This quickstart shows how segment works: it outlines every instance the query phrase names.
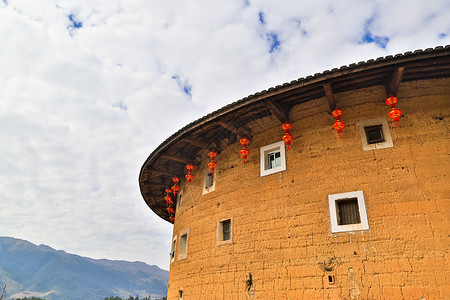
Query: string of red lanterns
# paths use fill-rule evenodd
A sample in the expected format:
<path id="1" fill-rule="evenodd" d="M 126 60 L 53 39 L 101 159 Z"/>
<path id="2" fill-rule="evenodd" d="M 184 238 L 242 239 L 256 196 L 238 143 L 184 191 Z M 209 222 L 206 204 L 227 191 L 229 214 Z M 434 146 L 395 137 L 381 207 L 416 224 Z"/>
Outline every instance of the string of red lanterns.
<path id="1" fill-rule="evenodd" d="M 281 127 L 283 129 L 285 133 L 282 138 L 282 139 L 285 143 L 287 145 L 288 149 L 289 150 L 291 143 L 293 140 L 293 134 L 292 136 L 289 132 L 292 128 L 292 124 L 288 122 L 284 122 Z"/>
<path id="2" fill-rule="evenodd" d="M 169 214 L 169 219 L 171 223 L 174 223 L 175 217 L 175 210 L 172 206 L 173 202 L 172 197 L 169 195 L 172 193 L 172 189 L 168 188 L 164 191 L 166 192 L 166 196 L 164 198 L 166 202 L 167 210 L 167 211 Z"/>
<path id="3" fill-rule="evenodd" d="M 215 174 L 214 173 L 214 169 L 217 167 L 217 163 L 214 160 L 216 156 L 217 158 L 217 153 L 213 151 L 211 151 L 208 153 L 208 157 L 209 156 L 211 160 L 208 164 L 209 169 L 210 167 L 211 175 Z"/>
<path id="4" fill-rule="evenodd" d="M 342 122 L 341 118 L 343 114 L 343 110 L 339 109 L 335 109 L 331 114 L 336 120 L 333 126 L 333 127 L 340 136 L 341 139 L 342 137 L 342 130 L 345 126 L 344 122 Z"/>
<path id="5" fill-rule="evenodd" d="M 243 159 L 243 160 L 244 165 L 249 154 L 249 150 L 246 148 L 249 143 L 249 139 L 245 137 L 242 137 L 240 140 L 240 144 L 242 145 L 242 149 L 240 151 L 240 155 L 241 155 Z"/>
<path id="6" fill-rule="evenodd" d="M 398 103 L 398 98 L 394 96 L 389 96 L 385 101 L 386 104 L 390 106 L 391 109 L 388 114 L 389 118 L 391 118 L 395 123 L 396 121 L 396 125 L 398 128 L 398 123 L 399 119 L 402 114 L 402 111 L 396 108 L 396 104 Z"/>
<path id="7" fill-rule="evenodd" d="M 173 192 L 174 196 L 175 198 L 177 194 L 177 193 L 179 190 L 179 186 L 177 184 L 179 183 L 180 179 L 178 177 L 174 177 L 173 179 L 172 177 L 172 182 L 173 180 L 174 184 L 171 188 Z"/>
<path id="8" fill-rule="evenodd" d="M 192 172 L 194 169 L 195 168 L 194 165 L 190 164 L 189 164 L 185 166 L 187 167 L 185 168 L 189 171 L 188 172 L 185 176 L 185 177 L 187 180 L 189 186 L 191 182 L 194 177 L 194 174 L 193 176 Z"/>

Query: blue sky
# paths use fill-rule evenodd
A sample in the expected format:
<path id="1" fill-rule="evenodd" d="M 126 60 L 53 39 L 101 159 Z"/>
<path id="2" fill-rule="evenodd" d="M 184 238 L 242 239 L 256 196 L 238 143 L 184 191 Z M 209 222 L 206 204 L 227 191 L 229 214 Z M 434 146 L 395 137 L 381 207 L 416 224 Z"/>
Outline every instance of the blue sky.
<path id="1" fill-rule="evenodd" d="M 56 0 L 1 0 L 0 5 L 0 134 L 1 145 L 0 150 L 0 234 L 29 240 L 81 255 L 96 258 L 139 260 L 168 269 L 172 226 L 159 218 L 148 209 L 140 194 L 137 180 L 140 168 L 149 154 L 170 135 L 188 123 L 223 106 L 261 90 L 329 69 L 383 56 L 450 44 L 450 2 L 445 0 L 387 1 L 357 0 L 335 1 L 238 1 Z"/>

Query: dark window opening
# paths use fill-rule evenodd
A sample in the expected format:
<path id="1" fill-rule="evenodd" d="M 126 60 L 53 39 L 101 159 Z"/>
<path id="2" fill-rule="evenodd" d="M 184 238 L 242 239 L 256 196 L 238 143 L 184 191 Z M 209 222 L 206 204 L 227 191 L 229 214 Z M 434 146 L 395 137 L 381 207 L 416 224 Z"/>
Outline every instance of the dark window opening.
<path id="1" fill-rule="evenodd" d="M 176 243 L 176 238 L 173 242 L 171 255 L 171 259 L 174 259 L 175 255 Z"/>
<path id="2" fill-rule="evenodd" d="M 183 290 L 179 290 L 179 299 L 183 299 Z"/>
<path id="3" fill-rule="evenodd" d="M 211 187 L 212 185 L 213 187 L 214 181 L 214 176 L 211 172 L 207 172 L 209 173 L 206 175 L 205 182 L 205 189 L 207 189 Z"/>
<path id="4" fill-rule="evenodd" d="M 227 241 L 231 240 L 231 219 L 227 219 L 229 220 L 224 220 L 219 222 L 219 233 L 218 237 L 219 241 Z"/>
<path id="5" fill-rule="evenodd" d="M 329 284 L 334 284 L 334 276 L 332 275 L 328 275 L 328 280 Z"/>
<path id="6" fill-rule="evenodd" d="M 357 198 L 353 198 L 349 199 L 345 199 L 336 201 L 337 216 L 338 220 L 338 225 L 342 225 L 357 224 L 361 223 L 359 211 L 358 201 Z"/>
<path id="7" fill-rule="evenodd" d="M 376 125 L 374 126 L 368 126 L 364 128 L 366 135 L 368 145 L 369 144 L 373 144 L 385 142 L 385 140 L 383 134 L 382 125 Z"/>

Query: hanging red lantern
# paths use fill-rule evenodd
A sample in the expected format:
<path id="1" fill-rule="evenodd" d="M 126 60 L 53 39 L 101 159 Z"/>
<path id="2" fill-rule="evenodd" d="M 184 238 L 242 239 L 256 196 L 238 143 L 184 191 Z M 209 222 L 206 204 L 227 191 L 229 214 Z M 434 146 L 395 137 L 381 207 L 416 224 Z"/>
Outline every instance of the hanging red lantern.
<path id="1" fill-rule="evenodd" d="M 389 96 L 385 101 L 385 103 L 391 107 L 392 108 L 394 108 L 398 102 L 398 98 L 394 96 Z"/>
<path id="2" fill-rule="evenodd" d="M 331 114 L 336 120 L 333 126 L 333 127 L 340 136 L 341 139 L 342 137 L 342 130 L 345 126 L 344 122 L 341 119 L 341 118 L 343 114 L 343 110 L 339 109 L 335 109 Z"/>
<path id="3" fill-rule="evenodd" d="M 289 150 L 292 140 L 293 142 L 293 137 L 289 132 L 292 128 L 292 124 L 288 122 L 284 122 L 281 127 L 284 131 L 285 133 L 282 139 L 285 143 L 287 145 L 288 149 Z"/>
<path id="4" fill-rule="evenodd" d="M 173 214 L 170 214 L 169 217 L 170 222 L 173 223 L 174 223 L 175 217 Z"/>
<path id="5" fill-rule="evenodd" d="M 396 108 L 396 104 L 398 103 L 398 98 L 394 96 L 389 96 L 385 101 L 385 103 L 391 107 L 391 109 L 388 114 L 389 117 L 396 123 L 397 128 L 398 126 L 399 117 L 402 115 L 402 111 Z"/>
<path id="6" fill-rule="evenodd" d="M 217 164 L 214 160 L 216 156 L 217 158 L 217 153 L 213 151 L 211 151 L 208 153 L 208 157 L 209 156 L 211 160 L 208 164 L 209 169 L 210 167 L 211 174 L 215 173 L 214 172 L 214 170 L 217 166 Z"/>
<path id="7" fill-rule="evenodd" d="M 167 188 L 165 191 L 167 194 L 168 195 L 170 195 L 172 193 L 172 189 Z"/>
<path id="8" fill-rule="evenodd" d="M 179 189 L 178 185 L 177 185 L 180 180 L 178 177 L 176 177 L 172 178 L 172 179 L 174 183 L 174 184 L 171 189 L 172 189 L 174 195 L 176 198 L 176 195 L 179 190 Z"/>
<path id="9" fill-rule="evenodd" d="M 171 197 L 167 195 L 167 196 L 164 197 L 165 201 L 166 201 L 166 205 L 168 205 L 173 204 L 172 197 Z"/>
<path id="10" fill-rule="evenodd" d="M 240 155 L 242 156 L 244 164 L 245 164 L 247 158 L 249 154 L 249 150 L 246 148 L 249 143 L 250 142 L 248 138 L 244 137 L 243 136 L 240 140 L 240 144 L 241 144 L 243 148 L 240 151 Z"/>
<path id="11" fill-rule="evenodd" d="M 188 174 L 185 175 L 185 178 L 187 179 L 189 186 L 190 184 L 190 183 L 194 177 L 192 173 L 195 167 L 193 166 L 195 165 L 189 164 L 187 165 L 186 166 L 187 171 L 188 169 Z"/>
<path id="12" fill-rule="evenodd" d="M 171 214 L 175 213 L 175 211 L 173 207 L 169 206 L 168 208 L 167 206 L 167 210 L 169 214 Z"/>
<path id="13" fill-rule="evenodd" d="M 399 118 L 402 114 L 402 111 L 394 107 L 395 108 L 393 108 L 389 111 L 388 115 L 395 123 L 396 121 L 396 125 L 398 128 L 398 124 Z"/>

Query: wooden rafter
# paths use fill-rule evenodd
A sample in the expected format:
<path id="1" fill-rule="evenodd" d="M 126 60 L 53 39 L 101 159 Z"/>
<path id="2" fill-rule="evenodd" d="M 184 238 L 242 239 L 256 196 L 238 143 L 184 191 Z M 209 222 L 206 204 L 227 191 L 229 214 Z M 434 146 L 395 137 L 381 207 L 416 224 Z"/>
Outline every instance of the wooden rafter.
<path id="1" fill-rule="evenodd" d="M 179 162 L 185 164 L 191 163 L 190 162 L 190 160 L 186 158 L 180 156 L 176 156 L 172 155 L 163 154 L 159 157 L 173 161 Z"/>
<path id="2" fill-rule="evenodd" d="M 329 105 L 331 111 L 333 111 L 336 107 L 336 103 L 332 89 L 331 84 L 328 82 L 323 84 L 323 88 Z"/>
<path id="3" fill-rule="evenodd" d="M 289 119 L 289 113 L 280 106 L 279 104 L 274 101 L 270 99 L 264 101 L 264 103 L 269 111 L 282 123 L 283 123 Z"/>
<path id="4" fill-rule="evenodd" d="M 390 79 L 385 86 L 387 95 L 390 96 L 397 96 L 398 91 L 400 83 L 401 83 L 405 67 L 398 67 L 396 68 L 395 68 L 393 73 Z"/>
<path id="5" fill-rule="evenodd" d="M 238 128 L 231 123 L 226 122 L 222 120 L 218 120 L 217 123 L 219 125 L 233 133 L 237 135 L 239 130 L 238 129 Z"/>
<path id="6" fill-rule="evenodd" d="M 163 175 L 165 175 L 171 177 L 175 174 L 174 173 L 163 170 L 161 170 L 154 168 L 149 168 L 148 171 L 152 173 Z"/>
<path id="7" fill-rule="evenodd" d="M 162 188 L 166 187 L 166 185 L 162 183 L 155 183 L 151 182 L 153 183 L 146 181 L 144 181 L 143 184 L 148 187 L 151 187 Z"/>
<path id="8" fill-rule="evenodd" d="M 195 146 L 201 148 L 209 150 L 210 148 L 209 144 L 205 143 L 201 141 L 196 140 L 189 138 L 184 138 L 183 141 L 190 144 Z"/>

